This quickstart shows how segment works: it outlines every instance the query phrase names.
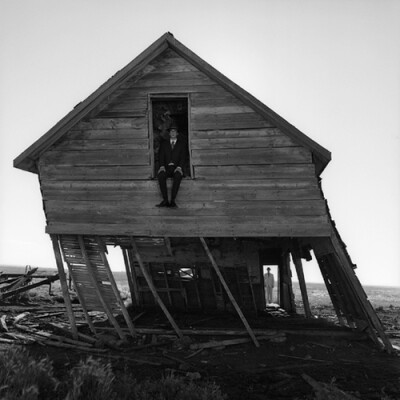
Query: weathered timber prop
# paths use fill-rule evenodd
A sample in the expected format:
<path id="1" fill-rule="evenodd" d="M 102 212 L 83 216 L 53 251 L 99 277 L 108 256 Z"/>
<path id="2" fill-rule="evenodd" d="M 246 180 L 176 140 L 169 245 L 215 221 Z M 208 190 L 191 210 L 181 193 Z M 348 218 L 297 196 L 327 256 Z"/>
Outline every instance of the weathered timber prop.
<path id="1" fill-rule="evenodd" d="M 151 277 L 145 267 L 142 260 L 140 255 L 134 238 L 131 238 L 131 242 L 134 254 L 140 267 L 142 273 L 155 299 L 162 310 L 178 336 L 178 337 L 182 338 L 183 336 L 178 326 L 170 313 L 167 308 L 158 294 Z"/>
<path id="2" fill-rule="evenodd" d="M 233 305 L 244 325 L 254 343 L 256 347 L 259 347 L 259 343 L 246 319 L 231 292 L 221 272 L 210 251 L 204 238 L 201 237 L 200 240 L 204 248 L 204 249 L 208 256 L 212 265 L 226 292 Z"/>
<path id="3" fill-rule="evenodd" d="M 190 347 L 190 349 L 194 350 L 221 347 L 230 346 L 234 345 L 247 343 L 252 341 L 252 338 L 239 338 L 237 339 L 231 339 L 216 341 L 214 340 L 209 342 L 192 344 Z M 281 339 L 285 340 L 286 337 L 284 333 L 278 333 L 275 335 L 261 336 L 257 336 L 257 341 L 268 340 Z"/>
<path id="4" fill-rule="evenodd" d="M 304 274 L 303 267 L 300 255 L 299 245 L 296 240 L 292 240 L 292 256 L 299 282 L 306 318 L 311 318 L 312 315 L 309 303 L 306 285 Z"/>
<path id="5" fill-rule="evenodd" d="M 76 322 L 69 293 L 68 290 L 68 286 L 63 264 L 60 250 L 57 237 L 56 235 L 50 235 L 56 260 L 56 263 L 60 280 L 63 296 L 65 302 L 67 313 L 70 323 L 72 332 L 74 339 L 77 339 L 78 333 Z"/>

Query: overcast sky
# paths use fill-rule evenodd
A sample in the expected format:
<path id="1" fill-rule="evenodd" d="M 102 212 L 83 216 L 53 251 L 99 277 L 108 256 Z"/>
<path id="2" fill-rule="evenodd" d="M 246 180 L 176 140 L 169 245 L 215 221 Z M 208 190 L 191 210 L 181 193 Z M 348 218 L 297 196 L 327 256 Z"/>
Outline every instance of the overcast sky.
<path id="1" fill-rule="evenodd" d="M 333 1 L 315 0 L 226 0 L 177 1 L 101 0 L 0 0 L 0 264 L 55 266 L 50 239 L 45 233 L 45 220 L 37 175 L 12 168 L 13 159 L 46 132 L 80 102 L 167 31 L 203 59 L 260 100 L 307 135 L 332 152 L 332 160 L 322 175 L 322 184 L 334 220 L 353 260 L 358 265 L 357 274 L 363 284 L 400 285 L 400 211 L 400 1 L 337 0 Z M 313 267 L 305 264 L 306 278 L 311 281 L 320 280 Z"/>

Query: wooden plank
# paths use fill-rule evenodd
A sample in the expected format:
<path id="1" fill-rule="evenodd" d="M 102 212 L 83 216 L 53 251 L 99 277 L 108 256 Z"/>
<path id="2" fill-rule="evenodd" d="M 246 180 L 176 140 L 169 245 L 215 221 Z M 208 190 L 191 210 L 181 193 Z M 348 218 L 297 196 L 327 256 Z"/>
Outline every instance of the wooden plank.
<path id="1" fill-rule="evenodd" d="M 72 234 L 78 231 L 86 235 L 126 235 L 149 236 L 194 237 L 206 234 L 211 237 L 235 237 L 239 236 L 248 237 L 326 237 L 329 233 L 329 224 L 296 224 L 298 225 L 276 224 L 272 225 L 268 223 L 268 219 L 261 221 L 258 217 L 250 221 L 246 221 L 246 225 L 242 225 L 243 219 L 229 220 L 213 217 L 211 221 L 206 224 L 200 220 L 194 222 L 193 226 L 189 226 L 190 222 L 185 219 L 180 224 L 174 224 L 174 222 L 161 221 L 156 226 L 147 218 L 137 219 L 138 225 L 97 223 L 91 222 L 86 223 L 78 222 L 74 223 L 68 222 L 49 222 L 46 228 L 46 233 Z"/>
<path id="2" fill-rule="evenodd" d="M 186 85 L 192 87 L 202 86 L 207 85 L 215 85 L 216 83 L 204 74 L 200 72 L 195 71 L 173 72 L 162 72 L 156 71 L 148 74 L 143 78 L 139 80 L 132 85 L 132 89 L 141 88 L 167 87 L 174 91 L 174 87 L 179 86 Z"/>
<path id="3" fill-rule="evenodd" d="M 280 129 L 275 127 L 266 127 L 262 128 L 255 128 L 251 129 L 247 128 L 239 129 L 217 129 L 219 130 L 212 129 L 204 131 L 192 129 L 191 132 L 192 137 L 197 140 L 204 139 L 217 139 L 240 138 L 265 138 L 284 135 Z"/>
<path id="4" fill-rule="evenodd" d="M 298 163 L 303 164 L 312 162 L 311 153 L 306 149 L 302 147 L 291 147 L 289 148 L 259 148 L 247 149 L 245 152 L 241 149 L 219 149 L 197 150 L 192 150 L 192 154 L 191 156 L 194 166 L 201 165 L 220 165 L 273 164 L 279 164 Z"/>
<path id="5" fill-rule="evenodd" d="M 139 252 L 138 251 L 135 240 L 132 236 L 131 241 L 133 251 L 142 273 L 146 281 L 148 286 L 152 293 L 156 301 L 164 313 L 171 325 L 175 331 L 179 338 L 184 338 L 179 328 L 158 294 L 151 277 L 144 265 Z"/>
<path id="6" fill-rule="evenodd" d="M 77 151 L 64 151 L 50 150 L 41 156 L 40 160 L 40 164 L 70 165 L 77 166 L 104 165 L 150 165 L 149 150 L 120 150 L 103 150 L 91 151 L 87 150 Z"/>
<path id="7" fill-rule="evenodd" d="M 145 128 L 147 124 L 147 120 L 142 117 L 138 118 L 120 118 L 116 119 L 110 118 L 98 118 L 100 119 L 93 118 L 87 121 L 81 121 L 72 129 L 77 130 L 98 130 L 111 129 L 115 130 L 124 129 L 141 129 Z"/>
<path id="8" fill-rule="evenodd" d="M 204 114 L 206 115 L 229 114 L 244 114 L 249 113 L 254 115 L 254 110 L 248 106 L 243 104 L 244 103 L 238 104 L 232 104 L 226 103 L 221 105 L 209 105 L 198 106 L 194 105 L 190 111 L 192 116 L 199 116 Z"/>
<path id="9" fill-rule="evenodd" d="M 98 129 L 74 129 L 67 132 L 63 137 L 66 140 L 128 140 L 133 138 L 138 139 L 148 139 L 149 135 L 147 127 L 143 127 L 142 129 L 134 128 L 120 128 Z"/>
<path id="10" fill-rule="evenodd" d="M 191 97 L 192 99 L 193 108 L 196 109 L 204 107 L 212 108 L 216 107 L 237 106 L 244 106 L 243 102 L 238 99 L 232 94 L 226 91 L 221 90 L 217 93 L 213 93 L 213 94 L 201 92 L 193 93 Z"/>
<path id="11" fill-rule="evenodd" d="M 194 130 L 227 129 L 242 129 L 270 127 L 274 126 L 272 123 L 264 119 L 258 113 L 252 112 L 254 113 L 214 114 L 191 115 L 192 126 Z"/>
<path id="12" fill-rule="evenodd" d="M 195 201 L 187 202 L 185 198 L 180 204 L 179 208 L 175 210 L 173 215 L 178 216 L 235 216 L 242 212 L 248 216 L 258 216 L 285 217 L 287 216 L 308 217 L 326 216 L 326 212 L 323 200 L 281 201 L 283 200 L 273 201 L 233 201 Z M 95 212 L 100 215 L 108 215 L 125 213 L 134 216 L 144 215 L 149 216 L 171 216 L 170 210 L 165 210 L 154 207 L 154 204 L 150 202 L 143 202 L 139 204 L 134 204 L 130 201 L 109 202 L 105 201 L 72 201 L 64 200 L 46 200 L 44 203 L 45 208 L 48 213 L 89 212 Z"/>
<path id="13" fill-rule="evenodd" d="M 319 192 L 319 198 L 323 198 L 319 190 L 317 179 L 313 177 L 308 178 L 292 179 L 288 178 L 276 179 L 254 179 L 250 182 L 245 179 L 238 179 L 226 181 L 222 179 L 218 180 L 202 181 L 198 181 L 190 179 L 184 179 L 182 182 L 182 190 L 189 192 L 196 192 L 208 190 L 215 191 L 217 190 L 222 191 L 226 190 L 233 191 L 247 191 L 253 189 L 257 189 L 258 191 L 276 189 L 282 190 L 305 189 L 317 189 Z M 82 189 L 87 190 L 106 190 L 121 191 L 125 190 L 130 191 L 151 192 L 155 192 L 158 187 L 157 180 L 139 181 L 127 181 L 105 180 L 100 182 L 96 181 L 79 181 L 73 182 L 60 180 L 56 182 L 50 181 L 43 181 L 41 187 L 43 190 L 50 189 L 66 191 Z M 171 181 L 168 179 L 168 185 L 172 186 Z"/>
<path id="14" fill-rule="evenodd" d="M 125 214 L 120 214 L 113 211 L 109 212 L 103 211 L 101 212 L 92 206 L 92 208 L 88 207 L 87 211 L 83 210 L 58 210 L 53 212 L 47 211 L 48 220 L 63 222 L 78 222 L 120 224 L 139 225 L 144 223 L 151 224 L 155 227 L 167 224 L 193 224 L 205 226 L 214 224 L 217 220 L 221 223 L 230 225 L 235 223 L 249 225 L 258 222 L 266 227 L 270 226 L 293 225 L 305 225 L 328 224 L 328 217 L 324 216 L 288 216 L 284 215 L 276 216 L 267 216 L 262 214 L 242 215 L 226 215 L 222 214 L 206 215 L 191 215 L 194 213 L 187 213 L 183 215 L 177 213 L 173 215 L 167 211 L 162 214 L 150 215 L 142 214 L 136 210 L 126 210 Z"/>
<path id="15" fill-rule="evenodd" d="M 246 202 L 253 201 L 304 201 L 321 200 L 321 195 L 318 190 L 314 188 L 272 189 L 243 188 L 233 189 L 220 187 L 207 191 L 202 191 L 200 187 L 185 186 L 185 181 L 181 186 L 177 201 L 180 205 L 195 202 L 225 202 L 229 201 L 236 202 L 242 201 Z M 68 189 L 56 188 L 46 189 L 42 184 L 42 196 L 44 201 L 50 200 L 71 201 L 93 201 L 106 202 L 111 200 L 120 201 L 130 201 L 138 203 L 149 202 L 154 205 L 159 202 L 160 195 L 158 189 L 153 190 L 137 190 L 126 188 L 119 189 L 100 185 L 97 189 L 88 187 L 76 188 L 72 187 Z"/>
<path id="16" fill-rule="evenodd" d="M 93 151 L 98 150 L 116 150 L 124 149 L 128 150 L 149 149 L 149 143 L 148 139 L 137 139 L 129 138 L 127 139 L 108 139 L 104 140 L 92 139 L 79 139 L 63 140 L 55 145 L 54 150 L 74 151 L 89 150 Z"/>
<path id="17" fill-rule="evenodd" d="M 227 180 L 246 179 L 250 180 L 255 179 L 271 179 L 292 178 L 290 179 L 300 178 L 315 177 L 315 168 L 312 163 L 300 164 L 283 164 L 270 164 L 248 165 L 222 165 L 208 166 L 198 165 L 194 166 L 194 177 L 197 179 L 222 179 Z"/>
<path id="18" fill-rule="evenodd" d="M 69 321 L 71 326 L 71 332 L 74 339 L 78 339 L 78 332 L 76 324 L 75 316 L 73 310 L 71 300 L 69 296 L 67 281 L 62 260 L 57 236 L 55 235 L 50 235 L 56 260 L 56 263 L 60 280 L 61 287 Z"/>
<path id="19" fill-rule="evenodd" d="M 277 136 L 261 137 L 252 138 L 254 137 L 224 138 L 198 139 L 191 139 L 191 148 L 194 150 L 221 149 L 243 149 L 262 148 L 285 147 L 299 147 L 293 140 L 288 137 L 275 135 Z"/>
<path id="20" fill-rule="evenodd" d="M 212 255 L 204 238 L 200 236 L 200 240 L 206 253 L 207 254 L 212 265 L 218 277 L 228 296 L 246 329 L 254 343 L 256 347 L 260 347 L 259 343 L 246 319 L 231 292 L 219 268 L 214 259 L 213 255 Z"/>
<path id="21" fill-rule="evenodd" d="M 100 180 L 101 181 L 114 179 L 115 181 L 122 180 L 149 180 L 152 175 L 152 167 L 149 165 L 139 165 L 135 166 L 127 165 L 84 166 L 60 165 L 53 164 L 48 165 L 40 165 L 39 168 L 41 179 L 44 181 L 50 180 L 61 181 L 77 181 L 81 180 L 94 181 Z"/>

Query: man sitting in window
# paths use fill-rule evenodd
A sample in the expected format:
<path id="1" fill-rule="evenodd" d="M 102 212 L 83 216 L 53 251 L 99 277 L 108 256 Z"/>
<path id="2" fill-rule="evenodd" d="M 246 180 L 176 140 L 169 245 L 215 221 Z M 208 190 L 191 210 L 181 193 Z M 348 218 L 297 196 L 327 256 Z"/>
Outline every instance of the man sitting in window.
<path id="1" fill-rule="evenodd" d="M 160 167 L 157 174 L 159 185 L 163 199 L 161 203 L 156 206 L 158 207 L 166 207 L 177 208 L 175 201 L 183 175 L 183 168 L 185 164 L 186 152 L 186 144 L 184 140 L 180 140 L 178 129 L 176 125 L 173 123 L 169 129 L 169 140 L 163 140 L 160 145 L 159 154 L 159 163 Z M 168 201 L 167 182 L 168 177 L 173 177 L 173 184 L 171 192 L 171 202 Z"/>

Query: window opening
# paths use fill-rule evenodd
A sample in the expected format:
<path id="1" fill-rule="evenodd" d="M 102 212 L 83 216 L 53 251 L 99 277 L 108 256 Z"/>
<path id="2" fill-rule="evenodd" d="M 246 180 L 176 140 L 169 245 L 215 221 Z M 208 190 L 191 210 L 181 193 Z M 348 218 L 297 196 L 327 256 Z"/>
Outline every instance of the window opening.
<path id="1" fill-rule="evenodd" d="M 153 137 L 154 165 L 153 176 L 156 176 L 159 168 L 159 151 L 161 140 L 168 140 L 169 136 L 169 129 L 171 125 L 175 124 L 178 128 L 180 139 L 186 143 L 186 161 L 183 170 L 183 177 L 191 177 L 191 172 L 188 145 L 189 140 L 188 117 L 188 99 L 186 98 L 162 98 L 152 99 L 152 117 Z"/>

